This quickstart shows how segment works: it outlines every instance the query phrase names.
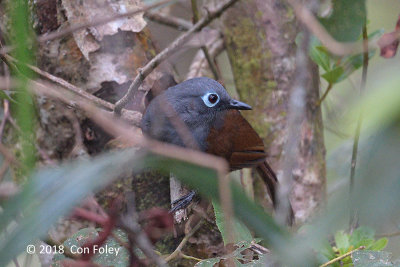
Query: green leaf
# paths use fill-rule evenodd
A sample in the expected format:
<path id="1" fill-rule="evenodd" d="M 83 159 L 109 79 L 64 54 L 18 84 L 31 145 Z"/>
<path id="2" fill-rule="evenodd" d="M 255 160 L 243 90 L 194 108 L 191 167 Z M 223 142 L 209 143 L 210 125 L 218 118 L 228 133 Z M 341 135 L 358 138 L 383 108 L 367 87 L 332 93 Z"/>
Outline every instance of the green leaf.
<path id="1" fill-rule="evenodd" d="M 321 18 L 320 21 L 324 25 L 326 29 L 336 40 L 344 42 L 356 41 L 359 37 L 362 31 L 362 27 L 366 20 L 366 11 L 365 0 L 332 0 L 333 8 L 332 14 L 327 18 Z"/>
<path id="2" fill-rule="evenodd" d="M 339 66 L 327 72 L 322 75 L 321 76 L 329 83 L 334 84 L 340 81 L 341 76 L 344 74 L 344 68 Z"/>
<path id="3" fill-rule="evenodd" d="M 349 235 L 347 234 L 343 231 L 337 231 L 334 237 L 336 246 L 339 250 L 341 254 L 344 254 L 348 249 L 350 245 L 349 240 Z"/>
<path id="4" fill-rule="evenodd" d="M 249 229 L 240 221 L 236 218 L 234 218 L 233 221 L 233 225 L 235 234 L 235 238 L 234 243 L 237 243 L 241 241 L 249 241 L 253 240 L 253 239 L 252 235 Z M 214 212 L 215 214 L 216 219 L 216 223 L 221 234 L 225 245 L 227 244 L 227 235 L 225 229 L 225 222 L 222 210 L 220 205 L 215 201 L 213 201 Z"/>
<path id="5" fill-rule="evenodd" d="M 383 250 L 386 246 L 388 242 L 388 239 L 386 238 L 382 238 L 378 240 L 374 243 L 367 249 L 377 251 Z"/>
<path id="6" fill-rule="evenodd" d="M 311 39 L 310 48 L 309 53 L 312 60 L 326 71 L 330 71 L 331 67 L 330 66 L 330 56 L 328 51 L 325 47 L 321 45 L 320 41 L 315 37 L 313 36 Z"/>
<path id="7" fill-rule="evenodd" d="M 7 229 L 7 232 L 2 231 L 0 238 L 0 266 L 5 266 L 14 257 L 26 249 L 26 245 L 31 244 L 38 238 L 45 236 L 49 228 L 63 215 L 67 213 L 70 209 L 81 201 L 87 194 L 104 186 L 114 178 L 126 171 L 132 169 L 132 162 L 136 163 L 137 170 L 143 166 L 143 153 L 136 153 L 133 149 L 116 153 L 111 153 L 101 156 L 89 161 L 79 159 L 71 163 L 65 164 L 58 168 L 50 168 L 41 170 L 32 176 L 19 194 L 5 203 L 3 212 L 0 218 L 0 229 Z M 15 218 L 18 218 L 18 224 L 15 223 Z"/>
<path id="8" fill-rule="evenodd" d="M 362 246 L 362 245 L 365 246 L 369 245 L 364 241 L 366 240 L 370 240 L 374 241 L 374 236 L 375 232 L 372 228 L 361 226 L 353 231 L 352 235 L 351 235 L 349 240 L 351 245 L 353 245 L 355 249 L 356 248 Z M 372 241 L 371 245 L 373 243 Z"/>

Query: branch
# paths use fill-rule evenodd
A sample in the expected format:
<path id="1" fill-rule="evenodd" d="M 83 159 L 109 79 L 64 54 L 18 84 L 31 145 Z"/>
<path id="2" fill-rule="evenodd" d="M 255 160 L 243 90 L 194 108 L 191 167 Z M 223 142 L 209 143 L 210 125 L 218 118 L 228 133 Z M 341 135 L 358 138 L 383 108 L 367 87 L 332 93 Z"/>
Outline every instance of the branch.
<path id="1" fill-rule="evenodd" d="M 365 246 L 361 246 L 357 248 L 338 257 L 333 259 L 333 260 L 330 261 L 325 263 L 325 264 L 320 265 L 320 267 L 326 267 L 332 264 L 333 263 L 334 263 L 347 257 L 348 256 L 349 256 L 356 251 L 365 249 Z"/>
<path id="2" fill-rule="evenodd" d="M 193 27 L 193 24 L 188 21 L 185 20 L 177 17 L 169 16 L 166 15 L 160 12 L 150 11 L 149 11 L 145 13 L 145 17 L 157 23 L 164 25 L 169 26 L 176 29 L 180 31 L 186 31 Z"/>
<path id="3" fill-rule="evenodd" d="M 207 25 L 214 19 L 218 17 L 228 8 L 238 1 L 236 0 L 228 0 L 213 11 L 208 12 L 205 16 L 194 25 L 190 30 L 178 37 L 175 41 L 162 51 L 150 61 L 147 65 L 142 68 L 138 70 L 139 72 L 130 86 L 127 93 L 117 102 L 115 106 L 114 113 L 119 115 L 122 109 L 132 98 L 135 92 L 139 87 L 144 80 L 159 64 L 178 50 L 186 41 L 188 41 L 192 34 L 200 30 Z"/>
<path id="4" fill-rule="evenodd" d="M 213 74 L 215 80 L 219 80 L 219 75 L 216 67 L 211 57 L 207 47 L 208 46 L 205 45 L 201 46 L 201 50 L 202 50 L 207 61 L 211 71 Z M 199 17 L 199 13 L 197 5 L 197 0 L 191 0 L 191 4 L 193 16 L 193 22 L 196 23 L 198 22 L 200 15 Z"/>
<path id="5" fill-rule="evenodd" d="M 189 233 L 185 235 L 185 236 L 182 240 L 178 246 L 175 250 L 173 250 L 175 251 L 165 258 L 165 261 L 168 262 L 174 259 L 181 253 L 182 249 L 190 238 L 191 237 L 193 236 L 202 225 L 204 222 L 204 220 L 202 219 L 193 227 Z"/>
<path id="6" fill-rule="evenodd" d="M 156 8 L 174 1 L 175 0 L 164 0 L 159 2 L 134 10 L 108 17 L 102 17 L 96 20 L 79 24 L 73 25 L 64 29 L 40 35 L 36 40 L 38 43 L 42 43 L 56 39 L 64 36 L 74 32 L 80 30 L 91 27 L 102 25 L 122 18 L 132 16 Z M 0 55 L 7 54 L 14 50 L 15 46 L 2 46 L 0 49 Z"/>
<path id="7" fill-rule="evenodd" d="M 357 161 L 358 146 L 363 118 L 363 112 L 361 109 L 357 123 L 352 151 L 351 165 L 350 182 L 350 186 L 349 190 L 350 198 L 352 198 L 352 194 L 354 190 L 354 180 Z M 363 62 L 362 75 L 360 89 L 360 97 L 365 90 L 367 78 L 368 66 L 369 62 L 368 45 L 368 38 L 366 22 L 365 21 L 363 28 L 363 41 L 364 45 Z M 351 205 L 350 214 L 350 230 L 354 229 L 357 223 L 357 215 L 355 210 L 353 201 L 350 201 Z"/>

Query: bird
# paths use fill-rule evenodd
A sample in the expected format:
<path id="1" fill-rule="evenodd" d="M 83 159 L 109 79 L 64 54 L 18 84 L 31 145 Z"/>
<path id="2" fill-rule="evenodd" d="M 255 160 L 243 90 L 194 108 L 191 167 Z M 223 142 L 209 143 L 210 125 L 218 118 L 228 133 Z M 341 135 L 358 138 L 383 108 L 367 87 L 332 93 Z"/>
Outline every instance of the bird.
<path id="1" fill-rule="evenodd" d="M 170 87 L 152 99 L 144 112 L 141 124 L 143 134 L 153 139 L 183 147 L 188 147 L 224 158 L 229 164 L 230 171 L 251 167 L 255 167 L 266 185 L 274 207 L 277 205 L 276 190 L 278 181 L 275 173 L 266 161 L 267 155 L 263 141 L 247 120 L 241 115 L 240 110 L 251 110 L 252 106 L 232 98 L 220 82 L 206 77 L 196 77 Z M 195 194 L 193 189 L 189 194 L 177 200 L 177 205 L 170 211 L 175 211 L 185 207 L 191 202 Z M 292 211 L 287 221 L 291 225 L 293 218 Z M 184 131 L 177 129 L 183 124 L 177 125 L 177 123 L 183 123 Z M 184 133 L 190 133 L 189 138 Z"/>

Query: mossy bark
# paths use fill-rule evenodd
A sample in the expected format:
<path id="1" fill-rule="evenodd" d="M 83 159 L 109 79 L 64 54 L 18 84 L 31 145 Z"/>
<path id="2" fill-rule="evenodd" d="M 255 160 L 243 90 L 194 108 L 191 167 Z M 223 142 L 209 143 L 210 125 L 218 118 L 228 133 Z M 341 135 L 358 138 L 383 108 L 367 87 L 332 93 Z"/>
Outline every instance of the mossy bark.
<path id="1" fill-rule="evenodd" d="M 253 106 L 253 112 L 242 112 L 263 139 L 269 154 L 268 161 L 279 175 L 282 155 L 282 149 L 287 137 L 287 124 L 288 102 L 294 76 L 296 47 L 295 40 L 298 33 L 298 24 L 291 9 L 283 1 L 273 0 L 249 0 L 244 2 L 240 2 L 226 12 L 223 17 L 223 29 L 228 55 L 232 68 L 235 84 L 240 98 Z M 315 101 L 319 96 L 318 69 L 311 65 L 311 73 L 307 96 L 307 110 L 302 127 L 299 131 L 302 139 L 297 167 L 294 171 L 294 186 L 291 201 L 296 213 L 297 220 L 305 221 L 325 199 L 325 149 L 323 139 L 323 129 L 320 109 L 314 106 Z"/>

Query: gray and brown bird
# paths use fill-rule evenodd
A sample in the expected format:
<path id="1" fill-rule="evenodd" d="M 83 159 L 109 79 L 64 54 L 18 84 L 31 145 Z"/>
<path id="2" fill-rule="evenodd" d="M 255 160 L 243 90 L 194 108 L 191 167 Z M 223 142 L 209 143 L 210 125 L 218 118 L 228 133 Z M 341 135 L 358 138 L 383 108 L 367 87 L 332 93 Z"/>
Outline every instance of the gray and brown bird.
<path id="1" fill-rule="evenodd" d="M 141 123 L 141 127 L 144 134 L 154 139 L 184 147 L 190 146 L 201 151 L 225 158 L 228 162 L 231 171 L 249 167 L 255 167 L 267 186 L 273 205 L 276 206 L 276 193 L 277 177 L 266 161 L 266 154 L 263 141 L 245 118 L 240 114 L 239 110 L 252 110 L 250 105 L 231 98 L 223 86 L 217 81 L 204 77 L 190 79 L 169 88 L 151 100 L 145 112 Z M 174 211 L 185 206 L 190 201 L 194 194 L 193 190 L 187 197 L 180 199 L 181 203 L 173 207 Z M 184 131 L 179 131 L 175 122 L 177 118 L 184 126 L 193 142 L 182 136 Z"/>

